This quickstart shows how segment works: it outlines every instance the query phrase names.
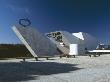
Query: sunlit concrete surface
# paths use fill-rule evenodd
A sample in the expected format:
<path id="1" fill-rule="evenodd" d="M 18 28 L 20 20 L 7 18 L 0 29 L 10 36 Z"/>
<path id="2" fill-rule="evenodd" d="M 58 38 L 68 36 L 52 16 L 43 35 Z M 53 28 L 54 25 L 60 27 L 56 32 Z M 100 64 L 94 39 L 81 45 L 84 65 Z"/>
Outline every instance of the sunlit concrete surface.
<path id="1" fill-rule="evenodd" d="M 15 26 L 12 27 L 12 28 L 14 32 L 15 32 L 17 36 L 26 47 L 34 57 L 50 56 L 58 55 L 59 53 L 57 49 L 57 46 L 44 35 L 38 31 L 37 30 L 36 28 L 32 27 L 28 26 L 30 27 Z"/>
<path id="2" fill-rule="evenodd" d="M 81 32 L 77 32 L 79 33 L 72 33 L 73 36 L 77 36 L 76 37 L 81 39 L 81 43 L 84 44 L 82 45 L 86 47 L 84 48 L 88 48 L 86 49 L 91 50 L 96 49 L 97 45 L 98 45 L 103 42 L 99 41 L 101 40 L 97 40 L 99 39 L 87 33 Z"/>
<path id="3" fill-rule="evenodd" d="M 102 55 L 99 57 L 91 57 L 91 58 L 87 56 L 78 56 L 75 58 L 60 58 L 62 59 L 58 58 L 60 57 L 50 58 L 50 60 L 47 60 L 44 58 L 39 59 L 39 61 L 35 61 L 35 59 L 27 59 L 26 62 L 20 62 L 23 60 L 19 59 L 14 59 L 4 60 L 0 60 L 0 82 L 110 82 L 110 55 Z"/>

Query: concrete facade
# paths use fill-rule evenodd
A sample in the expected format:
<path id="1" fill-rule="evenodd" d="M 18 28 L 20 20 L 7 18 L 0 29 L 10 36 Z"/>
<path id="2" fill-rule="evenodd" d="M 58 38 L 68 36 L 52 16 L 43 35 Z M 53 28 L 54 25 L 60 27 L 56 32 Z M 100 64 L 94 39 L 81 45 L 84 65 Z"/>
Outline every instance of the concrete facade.
<path id="1" fill-rule="evenodd" d="M 75 55 L 85 55 L 86 48 L 88 50 L 92 50 L 96 49 L 97 45 L 100 44 L 100 41 L 96 39 L 96 38 L 91 35 L 90 34 L 81 32 L 77 33 L 70 33 L 66 31 L 58 31 L 47 33 L 44 35 L 38 31 L 36 31 L 38 30 L 32 27 L 28 27 L 14 26 L 13 29 L 14 33 L 15 32 L 18 37 L 23 43 L 31 53 L 34 57 L 51 56 L 58 55 L 62 53 L 62 54 Z"/>
<path id="2" fill-rule="evenodd" d="M 36 31 L 38 30 L 32 27 L 25 27 L 17 26 L 13 26 L 13 28 L 12 28 L 14 32 L 15 32 L 18 37 L 27 48 L 34 57 L 50 56 L 52 56 L 60 54 L 57 49 L 56 43 L 55 45 L 52 41 L 51 41 L 45 36 L 38 31 Z"/>
<path id="3" fill-rule="evenodd" d="M 72 45 L 77 44 L 78 45 L 78 49 L 72 49 L 75 50 L 79 50 L 74 52 L 77 52 L 81 55 L 81 54 L 84 55 L 84 47 L 83 49 L 84 46 L 82 44 L 82 40 L 81 39 L 76 37 L 77 36 L 74 36 L 70 33 L 66 31 L 54 31 L 56 32 L 51 32 L 46 34 L 48 38 L 56 44 L 58 45 L 56 46 L 60 49 L 58 50 L 62 50 L 60 51 L 64 53 L 64 54 L 73 55 L 71 54 L 68 54 L 72 52 L 71 51 L 70 47 L 72 47 L 70 45 L 74 44 Z M 72 54 L 74 55 L 79 55 L 76 53 L 77 54 L 74 53 Z"/>
<path id="4" fill-rule="evenodd" d="M 91 35 L 90 34 L 81 32 L 77 33 L 72 33 L 72 34 L 68 32 L 64 31 L 54 31 L 56 32 L 51 32 L 46 34 L 48 38 L 56 44 L 57 44 L 57 46 L 59 49 L 60 50 L 65 54 L 67 54 L 72 55 L 71 51 L 72 52 L 73 52 L 73 55 L 81 55 L 85 55 L 86 49 L 91 50 L 96 49 L 97 45 L 100 44 L 100 41 L 96 39 L 96 38 Z M 70 45 L 77 45 L 77 47 L 74 47 L 74 48 Z M 78 51 L 74 51 L 78 53 L 75 54 L 73 51 L 76 50 Z M 76 48 L 78 49 L 75 49 Z"/>

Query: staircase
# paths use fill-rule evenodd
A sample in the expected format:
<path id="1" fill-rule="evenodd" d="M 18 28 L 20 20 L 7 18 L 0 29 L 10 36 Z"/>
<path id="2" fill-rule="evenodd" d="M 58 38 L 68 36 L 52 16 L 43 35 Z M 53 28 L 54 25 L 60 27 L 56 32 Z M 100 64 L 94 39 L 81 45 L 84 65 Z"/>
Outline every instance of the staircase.
<path id="1" fill-rule="evenodd" d="M 57 44 L 58 49 L 64 54 L 69 54 L 69 47 L 58 45 Z"/>

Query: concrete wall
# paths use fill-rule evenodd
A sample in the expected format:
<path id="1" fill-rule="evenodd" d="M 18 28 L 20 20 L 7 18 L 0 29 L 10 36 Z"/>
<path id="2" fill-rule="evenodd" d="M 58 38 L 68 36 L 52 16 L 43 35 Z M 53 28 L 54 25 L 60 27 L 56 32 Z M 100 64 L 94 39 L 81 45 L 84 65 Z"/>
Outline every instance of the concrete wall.
<path id="1" fill-rule="evenodd" d="M 83 41 L 75 36 L 74 36 L 72 34 L 66 31 L 55 31 L 56 32 L 46 33 L 49 34 L 49 37 L 48 38 L 50 38 L 55 44 L 57 44 L 57 46 L 59 48 L 59 50 L 61 50 L 61 52 L 63 52 L 64 54 L 69 54 L 71 51 L 70 51 L 70 46 L 71 44 L 78 44 L 78 53 L 79 53 L 79 55 L 84 55 L 84 53 L 85 51 L 84 51 L 84 47 L 81 42 Z M 62 36 L 62 38 L 61 38 L 61 42 L 57 41 L 56 38 L 57 36 Z M 60 43 L 63 43 L 64 44 L 64 46 L 61 46 Z M 61 32 L 57 35 L 57 32 Z M 54 33 L 56 33 L 56 35 Z M 55 35 L 55 36 L 54 35 Z M 77 55 L 78 55 L 78 54 Z"/>
<path id="2" fill-rule="evenodd" d="M 14 32 L 15 32 L 17 36 L 23 43 L 34 57 L 48 56 L 52 56 L 60 54 L 57 49 L 57 46 L 45 36 L 34 28 L 32 27 L 27 27 L 15 26 L 12 28 Z"/>

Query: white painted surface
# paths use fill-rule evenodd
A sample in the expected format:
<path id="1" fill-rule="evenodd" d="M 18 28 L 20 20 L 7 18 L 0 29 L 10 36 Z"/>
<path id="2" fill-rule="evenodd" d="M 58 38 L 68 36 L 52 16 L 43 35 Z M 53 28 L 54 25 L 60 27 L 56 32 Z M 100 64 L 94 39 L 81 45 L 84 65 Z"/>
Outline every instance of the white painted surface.
<path id="1" fill-rule="evenodd" d="M 70 44 L 69 51 L 69 55 L 85 55 L 85 50 L 83 45 L 79 44 Z"/>
<path id="2" fill-rule="evenodd" d="M 78 32 L 80 33 L 72 33 L 73 35 L 81 39 L 82 40 L 84 40 L 84 35 L 83 37 L 82 32 Z"/>
<path id="3" fill-rule="evenodd" d="M 78 55 L 78 44 L 70 44 L 70 50 L 69 55 Z"/>
<path id="4" fill-rule="evenodd" d="M 104 53 L 109 52 L 110 52 L 110 50 L 91 50 L 87 52 L 106 52 Z"/>

